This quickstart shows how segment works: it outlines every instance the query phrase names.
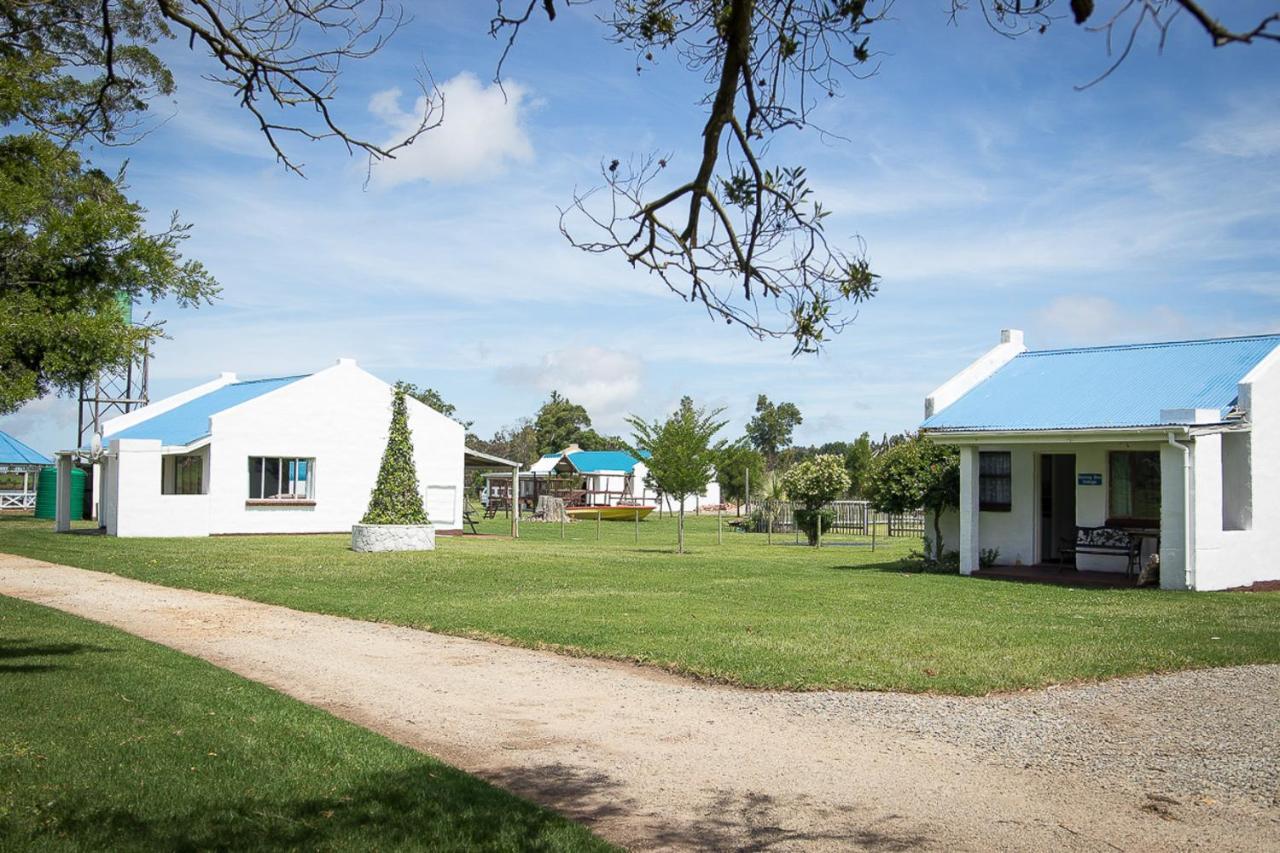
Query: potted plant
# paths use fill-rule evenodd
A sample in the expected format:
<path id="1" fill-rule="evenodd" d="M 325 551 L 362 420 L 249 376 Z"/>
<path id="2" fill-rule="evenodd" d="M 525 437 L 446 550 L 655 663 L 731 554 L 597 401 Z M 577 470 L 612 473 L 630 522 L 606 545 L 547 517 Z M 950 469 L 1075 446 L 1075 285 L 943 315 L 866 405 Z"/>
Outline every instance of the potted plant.
<path id="1" fill-rule="evenodd" d="M 435 534 L 424 508 L 413 457 L 412 438 L 408 423 L 405 390 L 397 388 L 393 398 L 389 435 L 367 511 L 361 521 L 352 527 L 352 550 L 365 552 L 384 551 L 434 550 Z"/>

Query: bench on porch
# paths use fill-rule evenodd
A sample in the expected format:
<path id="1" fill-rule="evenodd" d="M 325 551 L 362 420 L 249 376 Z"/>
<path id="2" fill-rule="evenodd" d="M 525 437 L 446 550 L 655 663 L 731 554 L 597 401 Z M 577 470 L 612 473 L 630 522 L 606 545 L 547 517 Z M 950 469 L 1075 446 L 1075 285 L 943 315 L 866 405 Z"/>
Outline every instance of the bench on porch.
<path id="1" fill-rule="evenodd" d="M 1074 540 L 1067 540 L 1060 549 L 1062 553 L 1074 555 L 1083 554 L 1113 556 L 1121 556 L 1126 558 L 1126 577 L 1134 575 L 1140 556 L 1141 538 L 1121 529 L 1106 526 L 1090 527 L 1076 526 Z"/>

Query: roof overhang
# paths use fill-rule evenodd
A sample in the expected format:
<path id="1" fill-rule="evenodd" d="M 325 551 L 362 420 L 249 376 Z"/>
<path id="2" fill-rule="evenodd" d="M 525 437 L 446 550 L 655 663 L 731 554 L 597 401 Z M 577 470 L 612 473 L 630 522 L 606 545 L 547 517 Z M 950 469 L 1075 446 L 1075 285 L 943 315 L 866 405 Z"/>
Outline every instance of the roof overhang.
<path id="1" fill-rule="evenodd" d="M 491 454 L 476 450 L 468 447 L 464 447 L 464 467 L 485 467 L 522 468 L 521 463 Z"/>
<path id="2" fill-rule="evenodd" d="M 46 462 L 12 462 L 8 463 L 0 463 L 0 473 L 19 473 L 35 471 L 48 467 L 51 463 Z"/>
<path id="3" fill-rule="evenodd" d="M 1121 441 L 1165 441 L 1170 432 L 1186 437 L 1192 433 L 1192 427 L 1176 424 L 1133 427 L 1062 429 L 1009 430 L 922 430 L 922 434 L 936 443 L 960 445 L 983 444 L 1048 444 L 1103 443 Z M 1203 431 L 1197 426 L 1196 433 Z"/>

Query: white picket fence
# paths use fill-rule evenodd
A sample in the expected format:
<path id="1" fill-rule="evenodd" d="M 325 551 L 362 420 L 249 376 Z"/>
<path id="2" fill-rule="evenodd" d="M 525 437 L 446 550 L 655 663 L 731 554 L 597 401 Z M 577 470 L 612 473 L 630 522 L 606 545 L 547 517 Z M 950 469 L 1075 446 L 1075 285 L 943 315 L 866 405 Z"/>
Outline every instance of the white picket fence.
<path id="1" fill-rule="evenodd" d="M 26 492 L 19 490 L 0 490 L 0 511 L 9 510 L 34 510 L 36 503 L 36 492 Z"/>

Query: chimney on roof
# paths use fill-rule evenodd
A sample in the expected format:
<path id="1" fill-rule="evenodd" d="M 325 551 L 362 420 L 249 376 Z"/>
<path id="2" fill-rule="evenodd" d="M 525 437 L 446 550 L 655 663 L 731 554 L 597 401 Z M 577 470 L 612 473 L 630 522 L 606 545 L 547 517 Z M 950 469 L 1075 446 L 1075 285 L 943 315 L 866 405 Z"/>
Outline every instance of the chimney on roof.
<path id="1" fill-rule="evenodd" d="M 562 451 L 565 454 L 580 452 L 582 451 L 578 443 L 572 443 Z"/>
<path id="2" fill-rule="evenodd" d="M 1002 329 L 1000 336 L 1000 342 L 1003 344 L 1010 344 L 1023 345 L 1024 341 L 1024 334 L 1022 330 L 1016 329 Z"/>

